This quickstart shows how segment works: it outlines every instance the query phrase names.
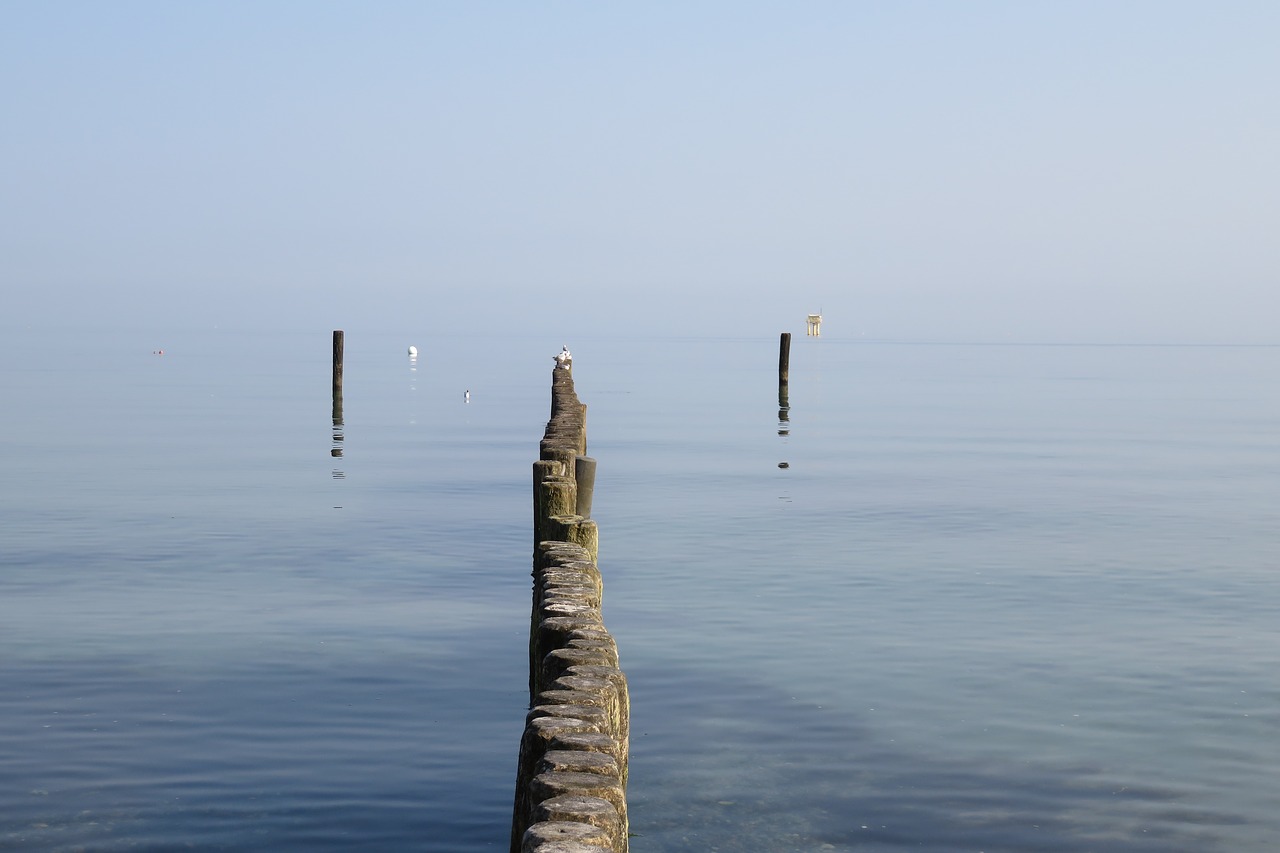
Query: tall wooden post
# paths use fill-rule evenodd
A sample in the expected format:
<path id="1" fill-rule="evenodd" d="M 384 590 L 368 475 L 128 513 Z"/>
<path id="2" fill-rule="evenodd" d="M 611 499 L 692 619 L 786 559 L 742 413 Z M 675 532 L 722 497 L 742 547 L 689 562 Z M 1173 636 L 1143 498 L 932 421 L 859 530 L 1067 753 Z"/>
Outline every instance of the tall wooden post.
<path id="1" fill-rule="evenodd" d="M 344 332 L 336 329 L 333 334 L 332 385 L 335 402 L 340 400 L 342 391 L 344 348 Z"/>
<path id="2" fill-rule="evenodd" d="M 791 333 L 781 333 L 780 344 L 778 374 L 779 384 L 782 386 L 787 385 L 789 380 L 789 355 L 791 339 Z"/>

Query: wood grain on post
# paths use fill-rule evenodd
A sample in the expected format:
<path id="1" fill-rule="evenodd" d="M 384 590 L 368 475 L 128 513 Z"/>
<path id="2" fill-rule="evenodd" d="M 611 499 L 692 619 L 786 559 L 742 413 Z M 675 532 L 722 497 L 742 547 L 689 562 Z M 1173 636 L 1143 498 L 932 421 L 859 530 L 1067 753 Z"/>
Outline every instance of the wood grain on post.
<path id="1" fill-rule="evenodd" d="M 548 821 L 535 824 L 527 830 L 522 841 L 521 853 L 585 853 L 589 851 L 607 851 L 612 841 L 609 830 L 586 822 Z"/>
<path id="2" fill-rule="evenodd" d="M 535 799 L 539 802 L 566 795 L 597 798 L 612 804 L 619 815 L 621 826 L 627 826 L 627 807 L 622 786 L 614 779 L 594 773 L 585 773 L 553 771 L 542 773 L 534 777 L 531 788 Z"/>
<path id="3" fill-rule="evenodd" d="M 626 826 L 622 817 L 608 800 L 598 797 L 574 793 L 557 796 L 543 801 L 535 808 L 536 823 L 565 821 L 587 824 L 605 830 L 609 841 L 604 848 L 611 851 L 626 849 Z"/>

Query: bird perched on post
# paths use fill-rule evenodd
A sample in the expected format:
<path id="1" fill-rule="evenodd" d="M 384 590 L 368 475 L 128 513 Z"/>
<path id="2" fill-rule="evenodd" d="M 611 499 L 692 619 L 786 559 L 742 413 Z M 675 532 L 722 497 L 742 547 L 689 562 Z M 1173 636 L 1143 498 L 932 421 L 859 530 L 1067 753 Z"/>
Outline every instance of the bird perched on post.
<path id="1" fill-rule="evenodd" d="M 558 367 L 568 369 L 571 365 L 572 357 L 567 345 L 563 347 L 561 352 L 556 354 L 554 357 Z"/>

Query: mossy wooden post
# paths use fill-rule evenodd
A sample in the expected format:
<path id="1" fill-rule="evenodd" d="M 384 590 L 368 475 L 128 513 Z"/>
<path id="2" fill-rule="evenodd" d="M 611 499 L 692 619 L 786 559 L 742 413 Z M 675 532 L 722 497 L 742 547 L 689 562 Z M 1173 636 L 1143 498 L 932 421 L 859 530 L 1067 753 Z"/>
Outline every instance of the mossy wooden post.
<path id="1" fill-rule="evenodd" d="M 791 333 L 781 333 L 779 354 L 778 377 L 780 388 L 787 386 L 789 379 L 789 357 L 791 338 Z"/>

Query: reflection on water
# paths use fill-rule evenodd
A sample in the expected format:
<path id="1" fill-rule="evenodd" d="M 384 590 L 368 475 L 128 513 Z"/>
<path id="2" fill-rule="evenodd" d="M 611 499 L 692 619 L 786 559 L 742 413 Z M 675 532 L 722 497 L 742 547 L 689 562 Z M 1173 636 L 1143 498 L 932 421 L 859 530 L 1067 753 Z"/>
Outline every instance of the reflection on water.
<path id="1" fill-rule="evenodd" d="M 778 390 L 778 435 L 785 436 L 790 434 L 790 422 L 789 411 L 790 413 L 788 386 L 786 383 L 780 383 Z"/>
<path id="2" fill-rule="evenodd" d="M 332 436 L 331 457 L 338 458 L 343 457 L 345 436 L 344 427 L 342 390 L 336 386 L 333 390 L 332 403 Z M 332 479 L 345 479 L 344 470 L 335 467 L 332 471 Z"/>
<path id="3" fill-rule="evenodd" d="M 785 438 L 790 435 L 789 401 L 788 386 L 786 382 L 780 382 L 778 390 L 778 435 Z M 790 465 L 789 461 L 783 460 L 776 465 L 780 469 L 788 469 Z M 789 496 L 785 494 L 779 497 L 784 500 L 789 500 Z"/>
<path id="4" fill-rule="evenodd" d="M 343 407 L 344 341 L 344 332 L 336 329 L 333 333 L 332 370 L 332 419 L 333 441 L 331 448 L 331 456 L 335 458 L 342 457 L 344 436 L 343 425 Z M 346 474 L 340 469 L 334 468 L 331 475 L 335 479 L 344 479 Z"/>

